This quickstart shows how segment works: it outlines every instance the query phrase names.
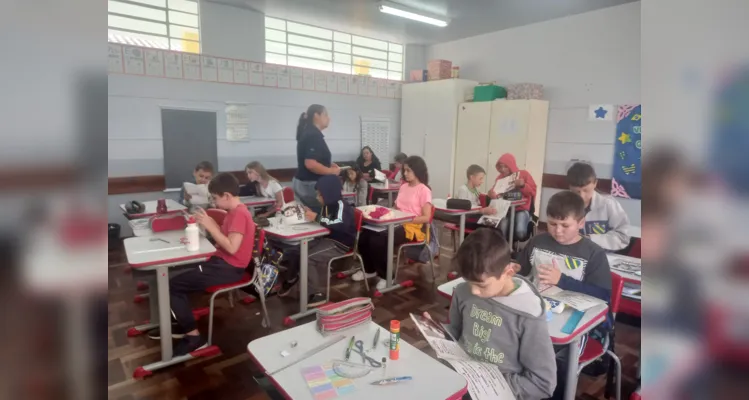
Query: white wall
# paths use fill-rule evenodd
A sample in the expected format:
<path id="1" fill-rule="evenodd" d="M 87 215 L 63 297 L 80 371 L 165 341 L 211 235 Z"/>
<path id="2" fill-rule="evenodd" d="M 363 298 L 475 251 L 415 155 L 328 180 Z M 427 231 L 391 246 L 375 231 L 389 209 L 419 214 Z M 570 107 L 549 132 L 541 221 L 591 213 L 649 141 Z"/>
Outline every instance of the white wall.
<path id="1" fill-rule="evenodd" d="M 247 9 L 204 1 L 200 1 L 201 45 L 203 53 L 215 56 L 262 62 L 265 61 L 264 20 L 264 14 Z"/>
<path id="2" fill-rule="evenodd" d="M 544 84 L 545 98 L 551 102 L 544 173 L 565 174 L 570 159 L 576 158 L 592 161 L 600 178 L 610 178 L 613 166 L 613 146 L 615 138 L 615 122 L 591 122 L 587 120 L 588 105 L 593 104 L 631 104 L 640 102 L 640 3 L 636 2 L 591 12 L 431 46 L 427 52 L 427 59 L 447 59 L 460 66 L 462 78 L 484 82 L 496 81 L 500 84 L 530 82 Z M 622 199 L 622 204 L 634 225 L 640 225 L 640 201 Z M 542 193 L 542 212 L 548 198 L 557 190 L 545 188 Z M 543 211 L 540 218 L 545 219 Z"/>

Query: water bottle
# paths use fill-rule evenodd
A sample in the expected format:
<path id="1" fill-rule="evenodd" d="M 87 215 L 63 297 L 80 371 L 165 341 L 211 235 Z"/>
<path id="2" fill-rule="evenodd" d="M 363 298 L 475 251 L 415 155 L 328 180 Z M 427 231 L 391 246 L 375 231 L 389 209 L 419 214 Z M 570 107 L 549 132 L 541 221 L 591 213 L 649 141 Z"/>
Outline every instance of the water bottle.
<path id="1" fill-rule="evenodd" d="M 200 236 L 199 229 L 196 223 L 195 218 L 191 216 L 187 222 L 187 226 L 185 230 L 187 242 L 186 245 L 186 250 L 190 252 L 195 252 L 199 250 L 200 244 Z"/>

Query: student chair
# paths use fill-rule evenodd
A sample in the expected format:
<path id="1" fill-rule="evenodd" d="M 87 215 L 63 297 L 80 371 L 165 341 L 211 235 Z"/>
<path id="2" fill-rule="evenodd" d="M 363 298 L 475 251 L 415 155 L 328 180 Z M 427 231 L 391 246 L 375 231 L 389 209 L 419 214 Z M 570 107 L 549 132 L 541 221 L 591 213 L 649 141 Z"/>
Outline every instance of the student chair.
<path id="1" fill-rule="evenodd" d="M 584 367 L 601 358 L 608 355 L 616 364 L 616 378 L 614 383 L 616 384 L 616 399 L 621 400 L 621 361 L 615 353 L 609 347 L 613 347 L 613 326 L 611 331 L 607 333 L 603 344 L 595 340 L 588 340 L 583 353 L 580 355 L 578 363 L 578 376 Z M 622 277 L 612 272 L 612 288 L 610 305 L 610 309 L 615 319 L 621 299 L 624 281 Z M 610 376 L 611 370 L 609 369 L 607 376 L 606 394 L 609 394 L 609 386 L 611 382 Z"/>
<path id="2" fill-rule="evenodd" d="M 267 311 L 263 285 L 260 281 L 261 277 L 260 264 L 255 262 L 254 270 L 251 274 L 246 270 L 239 282 L 229 284 L 212 286 L 206 289 L 206 292 L 212 294 L 210 299 L 209 308 L 209 326 L 207 343 L 209 347 L 212 342 L 212 338 L 214 314 L 214 304 L 216 296 L 222 293 L 229 292 L 230 307 L 233 308 L 232 292 L 238 289 L 250 286 L 254 286 L 261 302 L 263 316 L 262 327 L 270 327 L 270 319 Z M 263 247 L 265 240 L 265 231 L 261 229 L 256 232 L 256 238 L 253 249 L 257 249 L 257 252 L 253 251 L 253 258 L 262 259 Z"/>
<path id="3" fill-rule="evenodd" d="M 409 247 L 426 246 L 429 256 L 429 263 L 432 269 L 432 273 L 433 281 L 436 281 L 436 268 L 434 262 L 434 256 L 432 253 L 431 247 L 429 245 L 430 241 L 431 229 L 431 225 L 434 218 L 435 208 L 432 204 L 430 218 L 426 224 L 426 233 L 424 241 L 415 241 L 403 244 L 397 248 L 397 253 L 395 275 L 392 279 L 396 279 L 400 265 L 400 260 L 402 251 Z"/>
<path id="4" fill-rule="evenodd" d="M 285 203 L 289 203 L 295 200 L 295 196 L 293 188 L 289 187 L 285 187 L 282 191 L 284 204 Z"/>
<path id="5" fill-rule="evenodd" d="M 530 205 L 529 212 L 530 217 L 527 228 L 527 233 L 526 237 L 517 237 L 517 235 L 513 235 L 513 242 L 511 245 L 513 254 L 519 252 L 520 243 L 525 242 L 529 240 L 536 235 L 538 230 L 539 218 L 535 212 L 535 197 L 531 197 L 530 201 Z"/>
<path id="6" fill-rule="evenodd" d="M 337 260 L 350 258 L 353 259 L 358 259 L 359 263 L 359 269 L 365 274 L 363 261 L 358 251 L 358 244 L 363 222 L 363 212 L 354 207 L 356 232 L 355 241 L 352 249 L 343 255 L 331 258 L 328 264 L 327 284 L 326 293 L 326 302 L 329 302 L 330 282 L 331 277 L 332 263 Z M 355 268 L 348 271 L 339 272 L 336 276 L 338 279 L 342 279 L 349 275 L 357 270 Z M 364 281 L 367 292 L 369 292 L 369 286 L 366 278 Z"/>
<path id="7" fill-rule="evenodd" d="M 206 214 L 216 221 L 216 223 L 220 226 L 222 225 L 224 220 L 228 213 L 224 210 L 212 208 L 206 210 Z"/>

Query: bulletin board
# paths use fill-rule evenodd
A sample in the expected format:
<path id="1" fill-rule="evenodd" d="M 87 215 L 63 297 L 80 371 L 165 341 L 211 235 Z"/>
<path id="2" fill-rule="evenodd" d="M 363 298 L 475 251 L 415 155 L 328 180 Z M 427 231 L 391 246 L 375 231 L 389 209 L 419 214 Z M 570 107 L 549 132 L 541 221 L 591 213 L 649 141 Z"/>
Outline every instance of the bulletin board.
<path id="1" fill-rule="evenodd" d="M 641 128 L 642 122 L 641 105 L 622 105 L 618 107 L 614 153 L 614 164 L 612 176 L 612 195 L 624 198 L 641 199 L 641 185 L 642 177 L 641 173 L 642 135 Z"/>
<path id="2" fill-rule="evenodd" d="M 390 156 L 390 148 L 389 144 L 390 130 L 390 118 L 383 118 L 361 117 L 361 147 L 369 146 L 378 157 L 382 160 L 389 160 Z"/>

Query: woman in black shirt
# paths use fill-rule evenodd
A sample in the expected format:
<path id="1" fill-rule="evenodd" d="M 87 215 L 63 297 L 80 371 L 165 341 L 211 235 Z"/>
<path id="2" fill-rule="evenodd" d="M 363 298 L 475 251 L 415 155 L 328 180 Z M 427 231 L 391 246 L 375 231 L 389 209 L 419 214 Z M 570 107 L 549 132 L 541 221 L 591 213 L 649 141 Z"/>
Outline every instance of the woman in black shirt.
<path id="1" fill-rule="evenodd" d="M 293 180 L 292 185 L 296 198 L 300 200 L 302 204 L 319 213 L 321 205 L 317 200 L 315 186 L 319 178 L 324 175 L 339 175 L 340 167 L 332 161 L 332 155 L 325 141 L 322 131 L 328 127 L 330 119 L 324 106 L 313 104 L 300 117 L 296 135 L 297 145 L 297 159 L 298 163 L 296 175 Z"/>
<path id="2" fill-rule="evenodd" d="M 363 174 L 364 179 L 368 181 L 374 178 L 374 170 L 376 169 L 382 171 L 382 168 L 379 160 L 372 150 L 369 146 L 364 146 L 361 150 L 360 155 L 357 159 L 357 165 L 359 169 Z"/>

